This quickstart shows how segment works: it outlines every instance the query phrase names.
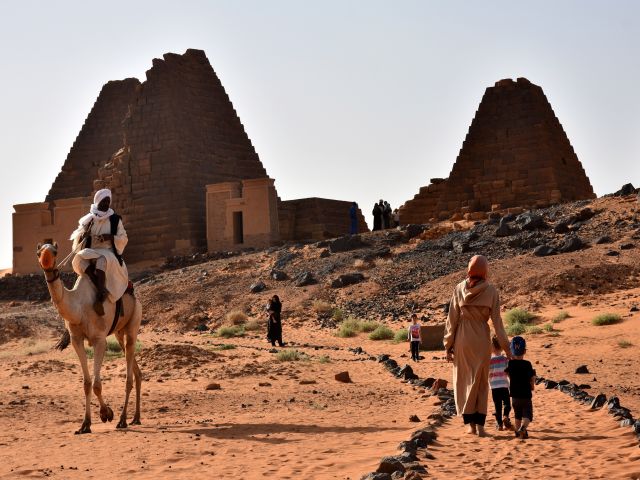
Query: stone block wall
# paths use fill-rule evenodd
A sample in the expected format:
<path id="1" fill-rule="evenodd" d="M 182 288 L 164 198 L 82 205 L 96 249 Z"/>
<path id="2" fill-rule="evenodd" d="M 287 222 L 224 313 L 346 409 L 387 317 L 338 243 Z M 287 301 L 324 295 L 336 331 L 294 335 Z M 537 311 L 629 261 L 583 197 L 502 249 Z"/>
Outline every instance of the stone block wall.
<path id="1" fill-rule="evenodd" d="M 541 88 L 521 77 L 515 81 L 510 79 L 502 80 L 486 90 L 446 184 L 431 185 L 400 208 L 401 223 L 423 223 L 432 218 L 445 219 L 464 208 L 469 211 L 490 211 L 495 204 L 502 208 L 515 207 L 541 207 L 560 202 L 594 198 L 595 194 L 584 170 L 559 121 Z"/>
<path id="2" fill-rule="evenodd" d="M 352 202 L 320 198 L 306 198 L 279 202 L 278 208 L 281 239 L 285 241 L 319 240 L 338 237 L 350 233 L 350 221 L 349 212 Z M 358 211 L 358 232 L 361 233 L 370 231 L 359 208 Z"/>

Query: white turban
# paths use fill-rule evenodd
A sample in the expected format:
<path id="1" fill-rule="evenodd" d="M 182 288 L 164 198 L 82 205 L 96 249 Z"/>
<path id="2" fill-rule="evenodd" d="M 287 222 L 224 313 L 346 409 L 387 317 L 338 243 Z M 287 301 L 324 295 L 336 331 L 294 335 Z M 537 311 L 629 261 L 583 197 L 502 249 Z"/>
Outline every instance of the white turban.
<path id="1" fill-rule="evenodd" d="M 100 189 L 95 193 L 94 197 L 93 204 L 97 206 L 102 200 L 106 198 L 110 198 L 111 200 L 112 196 L 111 191 L 108 189 Z"/>

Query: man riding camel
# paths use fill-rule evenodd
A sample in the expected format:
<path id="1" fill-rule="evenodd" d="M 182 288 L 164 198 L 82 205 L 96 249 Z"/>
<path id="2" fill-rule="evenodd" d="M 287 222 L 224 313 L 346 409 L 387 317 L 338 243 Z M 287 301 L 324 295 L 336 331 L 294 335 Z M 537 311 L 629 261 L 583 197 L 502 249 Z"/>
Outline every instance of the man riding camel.
<path id="1" fill-rule="evenodd" d="M 73 242 L 73 252 L 78 248 L 83 248 L 76 255 L 72 262 L 73 269 L 78 275 L 87 274 L 93 281 L 97 288 L 97 295 L 93 308 L 98 315 L 104 315 L 103 301 L 108 300 L 114 303 L 123 296 L 128 285 L 128 273 L 126 265 L 121 256 L 128 240 L 121 218 L 110 207 L 112 195 L 110 189 L 101 189 L 96 192 L 93 203 L 90 208 L 90 213 L 80 218 L 78 227 L 72 234 L 70 238 Z"/>

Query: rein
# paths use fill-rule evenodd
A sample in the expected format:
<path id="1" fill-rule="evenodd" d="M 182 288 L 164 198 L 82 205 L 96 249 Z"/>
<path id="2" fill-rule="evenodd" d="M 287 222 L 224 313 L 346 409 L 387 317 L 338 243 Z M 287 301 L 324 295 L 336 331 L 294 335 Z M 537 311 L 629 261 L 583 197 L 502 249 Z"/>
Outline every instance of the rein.
<path id="1" fill-rule="evenodd" d="M 42 269 L 45 273 L 45 278 L 48 283 L 52 283 L 59 279 L 60 279 L 60 274 L 59 269 L 58 269 L 54 267 L 50 269 Z M 51 279 L 48 278 L 47 273 L 52 273 L 53 271 L 53 278 Z"/>

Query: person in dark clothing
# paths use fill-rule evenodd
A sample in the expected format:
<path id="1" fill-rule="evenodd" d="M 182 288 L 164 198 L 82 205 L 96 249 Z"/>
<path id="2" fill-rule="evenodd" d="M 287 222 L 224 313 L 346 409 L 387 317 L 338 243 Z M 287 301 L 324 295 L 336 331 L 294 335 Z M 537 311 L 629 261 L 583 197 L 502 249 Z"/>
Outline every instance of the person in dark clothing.
<path id="1" fill-rule="evenodd" d="M 352 204 L 349 211 L 350 219 L 350 234 L 354 235 L 358 233 L 358 218 L 357 214 L 358 210 L 358 206 L 356 202 L 352 202 Z"/>
<path id="2" fill-rule="evenodd" d="M 375 203 L 373 209 L 372 213 L 374 218 L 373 229 L 374 231 L 381 230 L 382 228 L 382 215 L 383 213 L 379 203 Z M 380 200 L 380 203 L 382 203 L 382 200 Z"/>
<path id="3" fill-rule="evenodd" d="M 524 439 L 528 438 L 527 427 L 533 419 L 532 390 L 534 390 L 536 373 L 531 363 L 523 358 L 526 352 L 526 343 L 523 337 L 517 336 L 512 338 L 510 347 L 513 358 L 509 360 L 507 369 L 505 370 L 509 377 L 510 381 L 510 392 L 515 419 L 514 423 L 515 431 L 515 436 Z"/>
<path id="4" fill-rule="evenodd" d="M 279 347 L 284 347 L 282 339 L 281 311 L 282 305 L 277 295 L 274 295 L 270 300 L 267 307 L 268 318 L 267 331 L 267 338 L 271 343 L 274 347 L 277 340 Z"/>

